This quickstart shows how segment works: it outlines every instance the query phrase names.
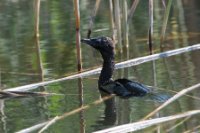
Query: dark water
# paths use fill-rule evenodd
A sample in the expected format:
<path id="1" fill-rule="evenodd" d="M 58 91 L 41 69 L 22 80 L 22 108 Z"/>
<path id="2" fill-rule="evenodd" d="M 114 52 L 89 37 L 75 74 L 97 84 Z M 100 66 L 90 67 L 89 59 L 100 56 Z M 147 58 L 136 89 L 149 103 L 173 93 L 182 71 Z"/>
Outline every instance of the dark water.
<path id="1" fill-rule="evenodd" d="M 34 34 L 34 14 L 33 1 L 17 0 L 1 0 L 0 5 L 0 85 L 2 89 L 14 87 L 63 77 L 76 72 L 75 26 L 75 20 L 72 1 L 57 0 L 41 1 L 40 30 L 40 53 L 41 63 L 38 59 L 38 51 L 36 45 L 36 41 L 33 36 Z M 46 91 L 65 95 L 63 96 L 36 97 L 0 100 L 0 106 L 1 111 L 0 128 L 0 133 L 12 133 L 45 121 L 58 115 L 74 110 L 80 106 L 78 88 L 78 80 L 74 79 L 38 88 L 37 91 Z M 163 93 L 174 95 L 170 90 L 177 91 L 199 83 L 200 75 L 199 50 L 155 61 L 155 71 L 151 62 L 136 66 L 115 71 L 114 78 L 124 77 L 142 82 L 145 84 L 165 89 Z M 75 133 L 83 131 L 90 132 L 114 126 L 137 121 L 141 119 L 156 108 L 160 103 L 147 98 L 132 98 L 127 100 L 116 98 L 115 101 L 116 111 L 114 112 L 110 107 L 106 108 L 104 103 L 94 106 L 82 112 L 82 117 L 80 117 L 80 113 L 69 116 L 53 125 L 46 132 L 55 133 Z M 166 40 L 164 43 L 164 50 L 169 50 L 190 45 L 200 43 L 200 2 L 196 0 L 191 1 L 187 0 L 174 1 L 172 8 L 166 32 Z M 119 46 L 116 50 L 117 55 L 116 62 L 122 61 L 142 56 L 148 55 L 147 35 L 148 27 L 148 3 L 144 0 L 138 6 L 129 26 L 129 49 L 123 51 L 123 55 L 119 53 Z M 92 33 L 92 36 L 99 36 L 104 35 L 111 36 L 111 28 L 109 12 L 109 5 L 108 1 L 102 1 L 93 27 L 94 31 L 101 29 L 107 29 Z M 184 96 L 161 111 L 158 116 L 166 116 L 191 110 L 199 109 L 200 104 L 198 100 L 193 98 Z M 100 98 L 97 86 L 98 75 L 92 75 L 82 80 L 83 86 L 83 103 L 88 104 Z M 155 1 L 154 42 L 154 46 L 155 52 L 160 52 L 159 48 L 161 29 L 164 11 L 162 4 L 157 1 Z M 89 69 L 101 65 L 101 59 L 99 54 L 90 47 L 82 45 L 83 69 Z M 94 7 L 95 1 L 87 1 L 83 0 L 80 2 L 81 16 L 81 33 L 82 37 L 86 37 L 89 19 Z M 189 130 L 199 125 L 199 115 L 195 115 L 170 132 L 181 132 Z M 161 126 L 160 129 L 164 133 L 179 121 L 174 121 Z M 199 98 L 200 91 L 196 90 L 188 94 Z M 140 132 L 154 132 L 157 128 L 153 127 Z M 43 68 L 41 74 L 40 63 Z"/>

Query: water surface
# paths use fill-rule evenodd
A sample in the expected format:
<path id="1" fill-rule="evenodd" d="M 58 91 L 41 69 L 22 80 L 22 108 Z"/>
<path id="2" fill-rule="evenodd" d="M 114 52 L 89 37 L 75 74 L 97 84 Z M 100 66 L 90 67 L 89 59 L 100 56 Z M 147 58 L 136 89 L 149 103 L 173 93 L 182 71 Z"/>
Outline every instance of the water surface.
<path id="1" fill-rule="evenodd" d="M 40 30 L 40 37 L 39 42 L 41 50 L 39 54 L 34 36 L 34 14 L 33 1 L 18 0 L 3 0 L 0 5 L 0 78 L 0 85 L 2 89 L 20 86 L 22 85 L 59 78 L 76 73 L 75 25 L 75 20 L 72 1 L 64 1 L 48 0 L 41 1 Z M 78 80 L 76 79 L 40 87 L 35 91 L 44 91 L 61 94 L 65 94 L 62 96 L 32 97 L 13 99 L 5 99 L 0 101 L 1 108 L 0 132 L 4 133 L 12 133 L 45 121 L 58 115 L 74 110 L 80 106 L 79 97 Z M 163 93 L 172 95 L 176 94 L 170 91 L 172 90 L 176 92 L 193 85 L 199 82 L 200 74 L 199 51 L 194 51 L 146 63 L 137 66 L 121 69 L 115 71 L 114 78 L 121 78 L 125 77 L 130 79 L 139 81 L 147 85 L 156 86 L 162 89 Z M 105 107 L 104 103 L 89 108 L 81 113 L 81 118 L 79 113 L 68 117 L 51 126 L 47 131 L 51 133 L 75 133 L 83 131 L 90 132 L 114 126 L 137 121 L 141 119 L 161 104 L 148 98 L 131 98 L 126 100 L 116 97 L 114 103 L 116 108 L 115 112 L 111 107 Z M 200 42 L 200 9 L 200 5 L 198 0 L 191 1 L 187 0 L 182 1 L 178 0 L 173 5 L 169 19 L 164 46 L 165 51 L 195 44 Z M 116 47 L 116 62 L 124 61 L 129 59 L 149 55 L 147 42 L 148 20 L 148 2 L 143 1 L 139 5 L 129 25 L 129 49 L 120 54 L 119 46 Z M 95 19 L 93 30 L 108 29 L 97 32 L 93 32 L 91 36 L 111 36 L 112 32 L 111 28 L 109 12 L 109 3 L 106 1 L 102 1 L 99 10 Z M 166 116 L 200 108 L 199 100 L 184 96 L 161 111 L 157 116 Z M 83 79 L 83 104 L 85 105 L 99 99 L 100 95 L 97 87 L 98 75 L 93 75 Z M 160 52 L 160 36 L 164 10 L 161 3 L 155 1 L 154 40 L 154 47 L 155 53 Z M 84 70 L 93 68 L 101 65 L 102 61 L 100 55 L 94 50 L 86 45 L 82 45 L 83 67 Z M 86 37 L 90 16 L 94 7 L 95 1 L 86 1 L 84 0 L 80 2 L 81 18 L 81 33 L 82 37 Z M 192 117 L 176 128 L 171 132 L 181 132 L 189 130 L 199 125 L 199 114 L 195 117 Z M 161 126 L 161 131 L 166 131 L 180 121 L 174 121 Z M 200 91 L 196 90 L 188 94 L 199 97 Z M 153 127 L 141 132 L 152 132 L 157 129 Z M 38 55 L 40 55 L 41 61 L 39 60 Z M 155 63 L 155 69 L 152 68 Z M 41 65 L 43 69 L 41 73 Z"/>

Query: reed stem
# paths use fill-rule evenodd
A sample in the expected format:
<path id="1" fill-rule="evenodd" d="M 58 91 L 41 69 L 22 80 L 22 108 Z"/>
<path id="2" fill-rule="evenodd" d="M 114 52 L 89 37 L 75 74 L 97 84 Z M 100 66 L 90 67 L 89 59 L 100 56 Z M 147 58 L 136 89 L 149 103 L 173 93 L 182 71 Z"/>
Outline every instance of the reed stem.
<path id="1" fill-rule="evenodd" d="M 122 46 L 121 31 L 121 17 L 120 19 L 121 16 L 120 11 L 120 7 L 119 0 L 115 0 L 112 2 L 114 2 L 115 20 L 117 31 L 117 37 L 120 50 L 120 53 L 122 53 Z"/>
<path id="2" fill-rule="evenodd" d="M 112 38 L 115 42 L 116 38 L 114 37 L 116 37 L 116 33 L 114 21 L 113 10 L 113 0 L 109 0 L 109 4 L 110 14 L 110 19 L 112 31 Z"/>
<path id="3" fill-rule="evenodd" d="M 149 26 L 150 24 L 149 28 L 148 37 L 148 42 L 149 46 L 150 54 L 153 54 L 152 48 L 153 42 L 153 0 L 149 0 Z"/>
<path id="4" fill-rule="evenodd" d="M 39 30 L 40 16 L 40 0 L 35 0 L 35 6 L 34 4 L 35 12 L 35 37 L 39 37 Z"/>
<path id="5" fill-rule="evenodd" d="M 128 50 L 129 45 L 128 32 L 129 29 L 127 21 L 128 17 L 127 8 L 127 0 L 123 0 L 122 5 L 122 15 L 123 13 L 122 18 L 122 22 L 123 30 L 122 34 L 123 44 L 126 48 Z"/>
<path id="6" fill-rule="evenodd" d="M 42 60 L 40 54 L 41 56 L 40 47 L 40 42 L 39 38 L 40 34 L 39 32 L 40 18 L 40 5 L 41 1 L 39 0 L 35 0 L 34 6 L 35 10 L 35 33 L 34 33 L 35 35 L 34 40 L 35 38 L 36 53 L 38 64 L 38 70 L 40 75 L 39 76 L 39 81 L 43 81 L 43 69 Z"/>
<path id="7" fill-rule="evenodd" d="M 74 0 L 74 8 L 75 12 L 76 24 L 76 43 L 77 57 L 77 64 L 78 72 L 81 72 L 82 70 L 82 61 L 81 63 L 82 59 L 81 51 L 80 40 L 80 15 L 79 4 L 79 0 Z"/>
<path id="8" fill-rule="evenodd" d="M 74 0 L 75 18 L 76 16 L 76 42 L 77 58 L 77 64 L 78 72 L 82 72 L 82 56 L 81 52 L 80 39 L 80 13 L 79 4 L 79 0 Z M 82 79 L 80 78 L 78 78 L 78 83 L 79 95 L 80 107 L 84 106 L 83 105 L 83 88 Z M 85 132 L 84 127 L 83 125 L 84 121 L 83 119 L 80 119 L 80 130 L 83 132 Z M 80 114 L 80 118 L 84 117 L 83 116 L 83 109 Z"/>

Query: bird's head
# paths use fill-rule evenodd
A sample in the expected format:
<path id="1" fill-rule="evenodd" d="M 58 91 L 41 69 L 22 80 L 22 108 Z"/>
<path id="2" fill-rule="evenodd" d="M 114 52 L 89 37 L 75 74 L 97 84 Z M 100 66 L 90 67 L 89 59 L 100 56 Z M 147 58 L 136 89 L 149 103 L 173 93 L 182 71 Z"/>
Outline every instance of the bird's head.
<path id="1" fill-rule="evenodd" d="M 112 39 L 108 37 L 98 37 L 94 38 L 86 39 L 81 39 L 81 42 L 87 44 L 91 46 L 97 50 L 100 51 L 101 54 L 104 59 L 114 58 L 114 43 Z"/>

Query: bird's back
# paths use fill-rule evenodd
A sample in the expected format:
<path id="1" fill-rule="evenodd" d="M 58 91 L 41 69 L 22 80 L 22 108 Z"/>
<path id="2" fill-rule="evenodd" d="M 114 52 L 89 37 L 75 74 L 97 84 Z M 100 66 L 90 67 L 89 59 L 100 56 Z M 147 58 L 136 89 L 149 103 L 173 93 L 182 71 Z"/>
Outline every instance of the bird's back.
<path id="1" fill-rule="evenodd" d="M 132 93 L 132 95 L 137 96 L 143 96 L 150 92 L 150 88 L 149 88 L 146 86 L 138 82 L 130 80 L 124 78 L 122 79 L 118 79 L 114 81 L 117 82 L 123 85 L 126 89 Z"/>
<path id="2" fill-rule="evenodd" d="M 116 79 L 118 80 L 108 82 L 100 86 L 100 90 L 104 91 L 110 94 L 116 94 L 116 95 L 121 97 L 124 98 L 128 98 L 134 96 L 143 96 L 150 92 L 150 89 L 147 87 L 137 82 L 126 79 Z"/>

